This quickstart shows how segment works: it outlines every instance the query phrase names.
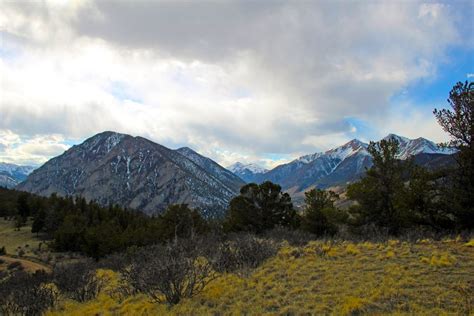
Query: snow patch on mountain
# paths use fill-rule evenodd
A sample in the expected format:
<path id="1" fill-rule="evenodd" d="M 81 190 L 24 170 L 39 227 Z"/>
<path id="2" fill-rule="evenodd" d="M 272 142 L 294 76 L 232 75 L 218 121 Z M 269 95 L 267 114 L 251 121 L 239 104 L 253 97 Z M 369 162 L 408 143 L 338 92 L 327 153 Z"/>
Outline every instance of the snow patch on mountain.
<path id="1" fill-rule="evenodd" d="M 14 164 L 8 163 L 0 162 L 0 186 L 11 188 L 15 187 L 19 183 L 26 179 L 28 175 L 34 171 L 37 168 L 33 166 L 22 166 Z"/>
<path id="2" fill-rule="evenodd" d="M 393 134 L 390 134 L 383 138 L 385 140 L 394 139 L 398 141 L 399 145 L 399 149 L 398 158 L 403 160 L 407 159 L 412 156 L 422 153 L 433 154 L 452 154 L 456 152 L 456 150 L 452 148 L 443 148 L 439 146 L 433 142 L 427 139 L 421 137 L 414 139 L 410 139 Z"/>
<path id="3" fill-rule="evenodd" d="M 253 163 L 244 164 L 239 162 L 237 162 L 233 164 L 226 168 L 234 173 L 240 173 L 246 170 L 254 174 L 258 174 L 267 172 L 268 170 L 257 164 Z"/>

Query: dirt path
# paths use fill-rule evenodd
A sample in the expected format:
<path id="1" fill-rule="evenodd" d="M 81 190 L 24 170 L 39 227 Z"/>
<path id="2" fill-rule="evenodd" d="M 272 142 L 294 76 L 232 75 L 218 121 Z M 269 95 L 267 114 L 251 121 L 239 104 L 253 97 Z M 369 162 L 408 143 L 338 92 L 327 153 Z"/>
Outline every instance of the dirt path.
<path id="1" fill-rule="evenodd" d="M 51 272 L 51 268 L 49 266 L 32 261 L 25 259 L 16 258 L 5 256 L 0 256 L 0 259 L 4 261 L 4 263 L 0 265 L 0 270 L 5 269 L 8 265 L 9 264 L 15 262 L 20 262 L 26 271 L 30 272 L 34 272 L 40 270 L 44 270 L 47 272 Z"/>

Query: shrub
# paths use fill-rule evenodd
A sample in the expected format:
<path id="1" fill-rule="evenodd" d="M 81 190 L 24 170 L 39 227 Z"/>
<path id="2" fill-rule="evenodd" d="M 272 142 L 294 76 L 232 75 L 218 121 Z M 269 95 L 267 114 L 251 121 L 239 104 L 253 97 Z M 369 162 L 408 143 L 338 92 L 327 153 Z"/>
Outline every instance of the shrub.
<path id="1" fill-rule="evenodd" d="M 278 244 L 272 240 L 259 238 L 250 234 L 243 234 L 239 235 L 236 235 L 230 240 L 220 244 L 212 260 L 213 268 L 220 272 L 230 272 L 238 270 L 243 271 L 247 269 L 252 269 L 257 267 L 267 259 L 275 255 L 278 250 Z"/>
<path id="2" fill-rule="evenodd" d="M 111 254 L 100 260 L 97 267 L 104 269 L 110 269 L 114 271 L 120 271 L 124 269 L 133 262 L 133 256 L 137 251 L 136 247 L 130 247 L 127 251 L 120 253 Z"/>
<path id="3" fill-rule="evenodd" d="M 131 266 L 121 271 L 125 279 L 132 288 L 132 292 L 138 292 L 146 294 L 152 301 L 160 303 L 165 302 L 172 305 L 179 303 L 182 298 L 194 296 L 203 290 L 208 283 L 214 279 L 216 275 L 208 261 L 202 256 L 203 251 L 198 247 L 196 242 L 191 240 L 176 240 L 175 242 L 164 245 L 158 245 L 142 248 L 136 254 Z"/>
<path id="4" fill-rule="evenodd" d="M 7 268 L 8 270 L 21 269 L 20 267 L 22 267 L 21 263 L 19 261 L 15 261 L 13 262 L 9 264 L 8 264 Z"/>
<path id="5" fill-rule="evenodd" d="M 5 315 L 41 315 L 48 309 L 55 305 L 58 297 L 57 292 L 49 285 L 50 277 L 45 273 L 41 271 L 31 275 L 23 271 L 17 271 L 9 277 L 0 281 L 0 314 Z"/>
<path id="6" fill-rule="evenodd" d="M 309 241 L 317 239 L 315 235 L 309 232 L 303 230 L 295 229 L 291 229 L 284 227 L 277 227 L 268 231 L 264 234 L 264 238 L 270 239 L 276 242 L 280 242 L 284 241 L 288 242 L 291 246 L 302 246 L 306 245 Z"/>
<path id="7" fill-rule="evenodd" d="M 95 264 L 89 260 L 84 261 L 71 264 L 61 264 L 56 266 L 53 272 L 53 278 L 56 285 L 66 297 L 82 302 L 93 299 L 96 297 L 105 284 L 104 280 L 96 275 Z"/>
<path id="8" fill-rule="evenodd" d="M 6 255 L 6 250 L 5 246 L 2 246 L 0 249 L 0 255 Z"/>

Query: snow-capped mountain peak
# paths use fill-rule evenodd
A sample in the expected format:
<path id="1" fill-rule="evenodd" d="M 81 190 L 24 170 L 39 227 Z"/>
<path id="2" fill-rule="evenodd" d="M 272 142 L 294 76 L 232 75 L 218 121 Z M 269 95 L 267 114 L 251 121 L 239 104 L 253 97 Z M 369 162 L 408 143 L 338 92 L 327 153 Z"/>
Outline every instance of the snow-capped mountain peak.
<path id="1" fill-rule="evenodd" d="M 36 167 L 30 166 L 22 166 L 14 164 L 8 163 L 0 162 L 0 186 L 5 186 L 3 187 L 11 188 L 15 186 L 22 181 L 26 179 L 26 177 L 36 169 Z"/>
<path id="2" fill-rule="evenodd" d="M 397 140 L 400 144 L 406 143 L 410 141 L 410 139 L 405 137 L 401 136 L 391 133 L 389 134 L 382 139 L 384 140 L 388 140 L 393 139 Z"/>
<path id="3" fill-rule="evenodd" d="M 259 165 L 255 163 L 252 163 L 244 164 L 240 162 L 237 162 L 233 164 L 226 168 L 234 173 L 238 173 L 247 170 L 255 174 L 268 172 L 268 170 Z"/>
<path id="4" fill-rule="evenodd" d="M 295 162 L 305 163 L 306 164 L 311 162 L 322 156 L 324 153 L 319 152 L 317 153 L 311 154 L 302 156 L 296 159 Z"/>
<path id="5" fill-rule="evenodd" d="M 254 163 L 250 163 L 246 164 L 239 162 L 237 162 L 233 164 L 226 168 L 239 177 L 243 180 L 248 183 L 251 182 L 256 182 L 258 177 L 266 173 L 268 170 L 259 165 Z"/>
<path id="6" fill-rule="evenodd" d="M 324 153 L 332 158 L 336 158 L 341 160 L 342 161 L 348 157 L 354 154 L 360 152 L 362 152 L 367 153 L 366 149 L 368 145 L 364 143 L 357 139 L 354 139 L 339 147 L 327 151 Z"/>
<path id="7" fill-rule="evenodd" d="M 429 154 L 453 154 L 456 150 L 449 148 L 441 148 L 435 143 L 427 139 L 420 137 L 415 139 L 411 139 L 393 134 L 389 134 L 389 135 L 383 138 L 384 140 L 393 139 L 397 140 L 399 144 L 399 151 L 398 158 L 403 160 L 415 155 L 422 153 Z"/>

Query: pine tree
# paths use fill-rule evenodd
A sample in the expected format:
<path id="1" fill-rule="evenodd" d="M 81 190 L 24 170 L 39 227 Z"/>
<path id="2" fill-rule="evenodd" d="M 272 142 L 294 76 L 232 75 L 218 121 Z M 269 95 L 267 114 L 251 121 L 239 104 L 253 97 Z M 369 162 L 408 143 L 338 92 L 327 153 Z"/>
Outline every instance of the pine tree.
<path id="1" fill-rule="evenodd" d="M 403 162 L 397 159 L 397 155 L 399 150 L 399 145 L 397 139 L 387 139 L 376 143 L 372 142 L 368 145 L 368 150 L 372 157 L 373 161 L 373 165 L 367 172 L 365 177 L 358 182 L 353 184 L 348 187 L 348 197 L 358 203 L 351 208 L 351 212 L 355 219 L 356 224 L 374 224 L 380 227 L 386 227 L 391 234 L 398 234 L 407 221 L 407 211 L 403 204 L 404 186 L 403 175 L 404 177 L 404 169 Z"/>
<path id="2" fill-rule="evenodd" d="M 448 102 L 452 109 L 434 110 L 434 114 L 442 128 L 448 133 L 451 138 L 450 142 L 446 144 L 459 150 L 456 156 L 457 168 L 452 176 L 452 180 L 446 194 L 447 204 L 451 205 L 451 209 L 456 217 L 459 229 L 470 229 L 474 228 L 474 148 L 473 140 L 474 128 L 474 82 L 468 83 L 467 81 L 464 83 L 458 82 L 450 92 Z"/>
<path id="3" fill-rule="evenodd" d="M 42 231 L 45 225 L 46 216 L 46 212 L 42 209 L 40 209 L 35 216 L 32 226 L 31 232 L 37 234 Z"/>
<path id="4" fill-rule="evenodd" d="M 169 240 L 181 238 L 193 238 L 195 235 L 204 233 L 209 230 L 209 227 L 198 211 L 192 210 L 185 204 L 179 204 L 175 205 L 170 205 L 163 214 L 159 218 L 161 240 Z"/>
<path id="5" fill-rule="evenodd" d="M 302 230 L 303 229 L 319 236 L 324 235 L 331 235 L 337 233 L 337 227 L 335 223 L 342 220 L 340 212 L 335 207 L 334 202 L 340 197 L 332 191 L 328 191 L 317 189 L 313 189 L 305 193 L 305 201 L 306 205 L 301 223 Z"/>
<path id="6" fill-rule="evenodd" d="M 282 192 L 280 186 L 269 181 L 259 185 L 254 183 L 248 184 L 241 188 L 240 195 L 231 200 L 229 209 L 225 223 L 225 228 L 234 231 L 251 231 L 259 233 L 277 226 L 285 226 L 293 227 L 296 223 L 297 216 L 292 204 L 290 195 Z"/>
<path id="7" fill-rule="evenodd" d="M 31 212 L 30 207 L 28 203 L 28 195 L 27 193 L 23 193 L 19 195 L 17 201 L 17 207 L 18 213 L 21 217 L 25 219 L 29 216 Z"/>

